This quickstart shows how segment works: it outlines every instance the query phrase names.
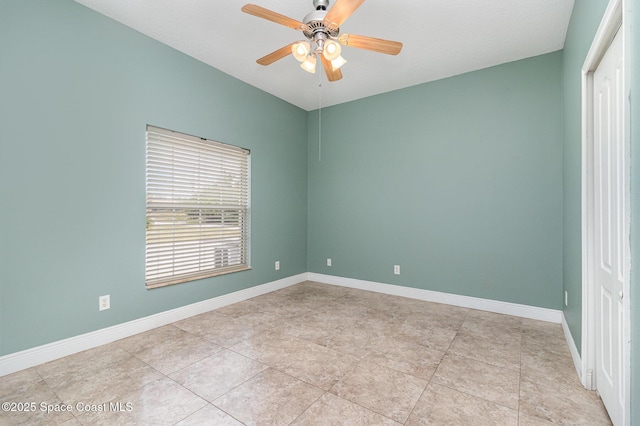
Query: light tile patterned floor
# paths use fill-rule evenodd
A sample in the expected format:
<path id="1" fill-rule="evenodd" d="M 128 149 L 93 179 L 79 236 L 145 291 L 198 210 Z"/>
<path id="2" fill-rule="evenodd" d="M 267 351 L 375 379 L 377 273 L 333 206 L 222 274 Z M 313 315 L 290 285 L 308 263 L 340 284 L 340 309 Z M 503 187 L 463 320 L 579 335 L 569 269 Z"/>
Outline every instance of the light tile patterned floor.
<path id="1" fill-rule="evenodd" d="M 35 411 L 22 413 L 0 412 L 0 425 L 28 424 L 273 425 L 427 425 L 545 425 L 554 423 L 597 425 L 611 424 L 599 397 L 580 386 L 560 325 L 310 282 L 306 282 L 106 345 L 0 378 L 0 402 L 36 403 Z M 71 411 L 42 412 L 41 402 L 58 409 L 68 405 Z"/>

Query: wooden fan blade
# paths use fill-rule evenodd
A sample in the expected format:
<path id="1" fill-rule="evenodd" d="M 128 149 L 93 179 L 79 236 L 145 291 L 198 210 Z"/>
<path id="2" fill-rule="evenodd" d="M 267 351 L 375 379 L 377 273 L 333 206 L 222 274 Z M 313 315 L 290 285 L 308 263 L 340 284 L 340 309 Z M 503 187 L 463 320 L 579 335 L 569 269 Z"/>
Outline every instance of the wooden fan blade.
<path id="1" fill-rule="evenodd" d="M 279 49 L 257 60 L 256 62 L 261 65 L 265 66 L 269 65 L 278 60 L 283 58 L 292 53 L 292 45 L 295 43 L 292 43 Z"/>
<path id="2" fill-rule="evenodd" d="M 338 42 L 343 45 L 377 52 L 392 55 L 397 55 L 401 51 L 403 44 L 399 42 L 376 38 L 351 34 L 343 34 L 338 37 Z"/>
<path id="3" fill-rule="evenodd" d="M 258 17 L 283 25 L 293 29 L 300 30 L 304 27 L 304 24 L 301 22 L 257 5 L 253 4 L 246 4 L 240 9 L 244 12 L 254 16 Z"/>
<path id="4" fill-rule="evenodd" d="M 326 59 L 323 55 L 319 55 L 321 56 L 323 65 L 328 81 L 332 82 L 335 81 L 342 79 L 342 74 L 340 69 L 334 70 L 333 69 L 330 61 Z"/>
<path id="5" fill-rule="evenodd" d="M 337 0 L 331 8 L 325 17 L 325 24 L 329 26 L 337 28 L 341 26 L 348 18 L 365 0 Z"/>

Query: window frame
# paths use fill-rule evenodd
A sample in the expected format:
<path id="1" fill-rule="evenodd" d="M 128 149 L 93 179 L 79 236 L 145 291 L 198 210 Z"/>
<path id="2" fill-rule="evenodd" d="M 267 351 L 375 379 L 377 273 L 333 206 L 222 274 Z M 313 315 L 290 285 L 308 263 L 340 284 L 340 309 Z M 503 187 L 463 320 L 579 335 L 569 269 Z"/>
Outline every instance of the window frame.
<path id="1" fill-rule="evenodd" d="M 146 218 L 145 241 L 145 285 L 148 289 L 203 279 L 251 269 L 250 262 L 250 241 L 251 159 L 250 150 L 232 145 L 150 125 L 147 125 L 145 137 L 145 206 Z"/>

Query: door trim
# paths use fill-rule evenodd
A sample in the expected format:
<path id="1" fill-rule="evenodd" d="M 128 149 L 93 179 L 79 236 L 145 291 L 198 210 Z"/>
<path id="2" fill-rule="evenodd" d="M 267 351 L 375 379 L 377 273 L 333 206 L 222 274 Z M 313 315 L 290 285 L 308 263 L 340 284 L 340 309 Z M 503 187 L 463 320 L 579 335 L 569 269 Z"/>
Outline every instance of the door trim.
<path id="1" fill-rule="evenodd" d="M 617 32 L 621 31 L 623 47 L 623 75 L 624 99 L 623 106 L 625 151 L 625 178 L 626 184 L 625 193 L 624 218 L 626 228 L 624 250 L 625 281 L 623 285 L 624 298 L 623 307 L 623 379 L 623 394 L 624 402 L 623 425 L 630 425 L 630 285 L 629 281 L 630 261 L 629 227 L 630 221 L 629 188 L 630 170 L 629 166 L 630 156 L 629 145 L 630 141 L 629 68 L 629 32 L 625 21 L 628 0 L 610 0 L 582 68 L 582 346 L 581 350 L 582 360 L 581 376 L 583 385 L 588 389 L 596 390 L 595 375 L 596 353 L 596 325 L 595 321 L 596 305 L 594 234 L 594 184 L 593 95 L 593 74 L 599 64 Z"/>

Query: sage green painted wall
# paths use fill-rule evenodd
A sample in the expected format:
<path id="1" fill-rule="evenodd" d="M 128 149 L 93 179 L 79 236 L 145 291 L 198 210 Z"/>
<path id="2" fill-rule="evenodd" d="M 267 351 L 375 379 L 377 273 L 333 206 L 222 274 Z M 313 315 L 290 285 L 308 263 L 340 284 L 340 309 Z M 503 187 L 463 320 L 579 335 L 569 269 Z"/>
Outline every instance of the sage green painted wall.
<path id="1" fill-rule="evenodd" d="M 563 288 L 568 292 L 569 300 L 568 306 L 564 308 L 564 314 L 578 350 L 581 351 L 582 334 L 582 265 L 581 210 L 582 206 L 581 189 L 582 136 L 581 123 L 581 70 L 609 0 L 575 1 L 563 52 L 563 75 L 562 82 L 564 107 L 563 142 Z"/>
<path id="2" fill-rule="evenodd" d="M 307 112 L 252 87 L 69 0 L 1 0 L 0 13 L 0 356 L 175 308 L 306 271 L 306 140 Z M 146 291 L 144 287 L 145 191 L 145 127 L 147 123 L 248 148 L 252 150 L 252 271 Z M 111 310 L 98 312 L 98 296 L 111 294 Z M 281 271 L 274 271 L 274 260 L 281 260 Z"/>
<path id="3" fill-rule="evenodd" d="M 322 110 L 321 157 L 319 162 L 318 111 L 309 115 L 308 182 L 308 270 L 313 272 L 556 309 L 562 309 L 562 123 L 561 51 L 327 108 Z M 393 275 L 393 264 L 401 265 L 401 275 Z M 333 267 L 326 267 L 326 258 L 332 258 Z"/>

